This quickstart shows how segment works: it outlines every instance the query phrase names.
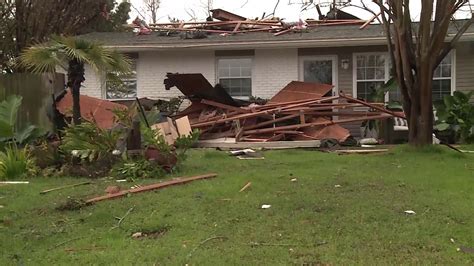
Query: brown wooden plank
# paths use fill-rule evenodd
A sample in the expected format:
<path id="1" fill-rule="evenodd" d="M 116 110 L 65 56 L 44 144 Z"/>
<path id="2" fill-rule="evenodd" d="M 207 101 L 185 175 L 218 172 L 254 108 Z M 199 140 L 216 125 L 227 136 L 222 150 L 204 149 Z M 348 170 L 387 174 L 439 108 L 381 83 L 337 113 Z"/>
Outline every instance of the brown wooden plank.
<path id="1" fill-rule="evenodd" d="M 245 109 L 228 105 L 220 103 L 214 101 L 203 99 L 200 101 L 202 102 L 200 103 L 219 108 L 233 111 L 237 113 L 251 113 L 252 111 L 248 109 Z"/>
<path id="2" fill-rule="evenodd" d="M 364 101 L 351 97 L 346 95 L 341 91 L 339 94 L 341 97 L 346 99 L 350 101 L 353 101 L 359 103 L 363 105 L 374 109 L 391 115 L 399 118 L 406 119 L 405 115 L 402 115 L 398 113 L 394 112 L 378 106 L 374 104 L 368 103 Z"/>
<path id="3" fill-rule="evenodd" d="M 253 134 L 257 134 L 270 133 L 285 130 L 290 130 L 308 127 L 315 126 L 326 126 L 334 124 L 338 124 L 354 122 L 360 121 L 371 120 L 384 119 L 392 117 L 389 115 L 380 115 L 378 116 L 369 116 L 357 118 L 343 119 L 332 121 L 320 122 L 316 122 L 304 124 L 293 125 L 283 126 L 271 128 L 251 130 L 245 131 L 244 134 L 249 135 Z"/>
<path id="4" fill-rule="evenodd" d="M 100 201 L 117 198 L 122 197 L 130 193 L 137 193 L 144 192 L 152 190 L 159 189 L 175 185 L 188 183 L 196 180 L 212 178 L 218 176 L 214 172 L 209 174 L 201 175 L 191 177 L 187 177 L 177 178 L 173 180 L 166 181 L 159 183 L 144 186 L 128 190 L 124 190 L 117 193 L 111 194 L 106 195 L 93 198 L 86 200 L 87 204 L 95 203 Z"/>

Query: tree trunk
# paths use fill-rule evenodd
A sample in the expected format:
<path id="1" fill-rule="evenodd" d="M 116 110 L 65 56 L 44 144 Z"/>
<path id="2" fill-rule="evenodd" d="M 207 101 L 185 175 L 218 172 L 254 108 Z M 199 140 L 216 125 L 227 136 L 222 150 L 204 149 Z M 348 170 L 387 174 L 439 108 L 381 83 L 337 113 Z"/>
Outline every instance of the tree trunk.
<path id="1" fill-rule="evenodd" d="M 433 115 L 432 92 L 432 86 L 433 72 L 431 64 L 428 62 L 421 65 L 418 69 L 419 74 L 414 85 L 409 115 L 408 117 L 409 131 L 409 144 L 416 146 L 423 146 L 432 144 L 433 124 Z"/>
<path id="2" fill-rule="evenodd" d="M 74 125 L 79 125 L 81 122 L 80 99 L 80 90 L 82 83 L 85 79 L 84 74 L 84 63 L 77 60 L 69 60 L 68 75 L 68 81 L 67 86 L 70 88 L 73 100 L 73 121 Z"/>

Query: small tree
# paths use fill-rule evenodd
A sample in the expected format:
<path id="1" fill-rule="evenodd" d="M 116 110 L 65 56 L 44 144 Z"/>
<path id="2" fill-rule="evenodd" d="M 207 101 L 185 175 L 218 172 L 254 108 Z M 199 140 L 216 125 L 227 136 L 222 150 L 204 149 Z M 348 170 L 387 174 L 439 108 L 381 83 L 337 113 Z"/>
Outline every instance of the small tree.
<path id="1" fill-rule="evenodd" d="M 73 37 L 69 37 L 55 36 L 48 42 L 32 46 L 26 49 L 20 56 L 20 61 L 23 66 L 34 73 L 53 73 L 59 68 L 63 68 L 67 73 L 67 87 L 71 90 L 73 101 L 73 120 L 74 124 L 81 124 L 80 99 L 80 90 L 82 83 L 85 81 L 84 70 L 85 63 L 89 65 L 97 72 L 113 72 L 126 74 L 130 72 L 131 64 L 130 59 L 115 50 L 108 49 L 96 43 Z"/>
<path id="2" fill-rule="evenodd" d="M 144 0 L 145 6 L 147 11 L 150 12 L 151 18 L 151 22 L 155 24 L 156 22 L 157 24 L 157 14 L 160 4 L 160 0 Z"/>
<path id="3" fill-rule="evenodd" d="M 468 0 L 421 0 L 421 12 L 419 16 L 419 22 L 414 23 L 409 0 L 361 0 L 363 8 L 375 15 L 380 14 L 380 21 L 384 27 L 387 39 L 388 49 L 393 65 L 393 73 L 403 96 L 403 106 L 408 120 L 409 130 L 409 143 L 418 146 L 432 144 L 433 120 L 432 83 L 434 71 L 440 63 L 449 53 L 473 22 L 473 16 L 467 20 L 463 20 L 461 24 L 454 27 L 455 33 L 452 37 L 448 37 L 448 29 L 454 24 L 453 20 L 455 13 L 463 8 L 471 7 Z M 373 1 L 377 8 L 368 7 Z"/>

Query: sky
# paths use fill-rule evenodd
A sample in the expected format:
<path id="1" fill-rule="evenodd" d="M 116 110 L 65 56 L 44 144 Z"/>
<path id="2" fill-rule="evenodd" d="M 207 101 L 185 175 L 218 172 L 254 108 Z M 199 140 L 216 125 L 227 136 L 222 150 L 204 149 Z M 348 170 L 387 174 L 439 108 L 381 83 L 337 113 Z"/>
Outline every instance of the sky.
<path id="1" fill-rule="evenodd" d="M 207 7 L 208 0 L 161 0 L 158 16 L 159 22 L 169 22 L 168 17 L 175 18 L 185 21 L 190 21 L 193 17 L 197 17 L 200 22 L 207 17 Z M 267 14 L 272 13 L 274 7 L 278 0 L 213 0 L 212 8 L 221 8 L 245 17 L 252 18 L 261 17 L 264 12 Z M 286 19 L 284 21 L 296 21 L 301 18 L 302 19 L 313 18 L 317 19 L 318 15 L 314 7 L 304 11 L 301 10 L 302 2 L 309 2 L 309 0 L 281 0 L 275 12 L 275 16 Z M 135 18 L 139 13 L 146 18 L 146 22 L 150 22 L 150 17 L 144 9 L 143 0 L 129 0 L 133 4 L 131 18 Z M 346 7 L 342 9 L 363 19 L 369 19 L 373 14 L 354 7 Z M 411 1 L 411 8 L 412 14 L 419 14 L 420 10 L 420 0 Z M 329 0 L 313 0 L 314 3 L 321 3 L 323 13 L 326 13 Z M 352 5 L 360 5 L 361 0 L 351 0 Z M 372 0 L 362 0 L 366 3 L 371 4 Z M 460 17 L 467 16 L 466 11 Z M 415 15 L 414 20 L 418 19 Z M 469 2 L 474 3 L 474 0 Z"/>

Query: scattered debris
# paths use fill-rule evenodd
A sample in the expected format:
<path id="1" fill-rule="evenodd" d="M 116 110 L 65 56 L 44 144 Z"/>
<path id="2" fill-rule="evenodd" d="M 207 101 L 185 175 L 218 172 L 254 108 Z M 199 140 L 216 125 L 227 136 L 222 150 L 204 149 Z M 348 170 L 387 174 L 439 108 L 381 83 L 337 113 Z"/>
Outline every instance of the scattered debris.
<path id="1" fill-rule="evenodd" d="M 131 236 L 131 237 L 135 239 L 146 238 L 151 238 L 155 239 L 160 237 L 164 235 L 165 233 L 169 231 L 170 227 L 166 226 L 155 230 L 145 230 L 138 232 L 133 233 Z"/>
<path id="2" fill-rule="evenodd" d="M 212 178 L 217 176 L 217 174 L 211 173 L 212 174 L 201 175 L 190 177 L 184 177 L 176 178 L 172 180 L 166 181 L 159 183 L 148 185 L 133 189 L 127 190 L 123 190 L 119 192 L 114 194 L 110 194 L 89 199 L 84 202 L 90 204 L 105 200 L 112 199 L 120 197 L 133 193 L 138 193 L 152 190 L 159 189 L 174 185 L 183 184 L 197 180 L 204 179 Z"/>
<path id="3" fill-rule="evenodd" d="M 87 203 L 83 200 L 74 199 L 72 198 L 68 198 L 66 202 L 63 204 L 60 205 L 55 209 L 61 211 L 78 210 L 87 205 L 89 203 Z"/>
<path id="4" fill-rule="evenodd" d="M 115 116 L 113 112 L 115 110 L 123 110 L 127 109 L 127 106 L 106 100 L 96 98 L 84 95 L 80 95 L 80 106 L 81 114 L 82 118 L 90 122 L 96 123 L 99 128 L 108 129 L 112 128 L 115 124 Z M 61 95 L 56 98 L 56 107 L 59 112 L 66 117 L 72 117 L 72 110 L 73 102 L 72 95 L 69 90 L 65 91 L 65 95 Z"/>
<path id="5" fill-rule="evenodd" d="M 122 189 L 118 186 L 108 186 L 105 190 L 106 193 L 111 194 L 115 194 L 120 192 L 121 190 Z"/>
<path id="6" fill-rule="evenodd" d="M 230 151 L 231 155 L 235 156 L 239 159 L 264 159 L 263 155 L 261 153 L 251 149 L 245 149 L 241 150 L 238 150 Z"/>
<path id="7" fill-rule="evenodd" d="M 333 186 L 336 188 L 341 188 L 343 186 L 336 184 L 338 185 Z"/>
<path id="8" fill-rule="evenodd" d="M 406 214 L 410 215 L 414 215 L 417 213 L 415 211 L 411 210 L 407 210 L 403 212 Z"/>
<path id="9" fill-rule="evenodd" d="M 187 256 L 188 260 L 198 248 L 203 245 L 209 241 L 219 239 L 223 240 L 227 240 L 228 238 L 224 236 L 215 236 L 206 239 L 202 241 L 194 248 L 191 251 Z"/>
<path id="10" fill-rule="evenodd" d="M 0 184 L 29 184 L 29 181 L 0 181 Z"/>
<path id="11" fill-rule="evenodd" d="M 474 248 L 470 247 L 461 246 L 459 249 L 459 251 L 463 252 L 464 253 L 470 254 L 474 254 Z"/>
<path id="12" fill-rule="evenodd" d="M 92 251 L 105 250 L 106 248 L 107 247 L 103 247 L 91 246 L 93 247 L 76 248 L 67 248 L 63 251 L 70 252 L 87 251 Z"/>
<path id="13" fill-rule="evenodd" d="M 297 178 L 294 178 L 289 181 L 293 182 L 297 182 Z"/>
<path id="14" fill-rule="evenodd" d="M 110 229 L 111 230 L 118 228 L 120 228 L 121 224 L 126 217 L 134 210 L 134 207 L 130 207 L 132 208 L 128 209 L 124 216 L 120 217 L 116 217 L 114 218 L 118 220 L 117 224 Z"/>
<path id="15" fill-rule="evenodd" d="M 271 206 L 272 205 L 264 204 L 261 206 L 261 209 L 269 209 Z"/>
<path id="16" fill-rule="evenodd" d="M 327 139 L 334 139 L 341 143 L 346 142 L 351 137 L 349 131 L 341 126 L 341 124 L 385 119 L 395 117 L 406 118 L 402 113 L 396 113 L 384 108 L 384 103 L 370 103 L 348 96 L 341 92 L 336 96 L 331 96 L 333 87 L 332 85 L 292 81 L 264 105 L 237 103 L 227 94 L 223 88 L 216 89 L 200 74 L 168 74 L 165 82 L 167 90 L 175 85 L 192 103 L 188 108 L 176 114 L 176 118 L 187 116 L 190 124 L 191 129 L 197 129 L 201 131 L 199 147 L 209 147 L 221 145 L 222 137 L 227 143 L 227 138 L 234 138 L 236 143 L 245 142 L 261 143 L 285 141 L 319 141 Z M 233 147 L 230 143 L 222 146 Z M 318 146 L 319 142 L 312 146 Z"/>
<path id="17" fill-rule="evenodd" d="M 58 187 L 41 191 L 40 194 L 44 194 L 55 191 L 64 189 L 69 188 L 85 185 L 91 184 L 93 182 L 87 181 L 85 182 L 84 182 L 68 185 Z"/>
<path id="18" fill-rule="evenodd" d="M 243 192 L 244 191 L 251 186 L 252 183 L 251 182 L 247 182 L 239 191 L 239 192 Z"/>
<path id="19" fill-rule="evenodd" d="M 334 152 L 338 153 L 339 154 L 369 154 L 380 153 L 384 153 L 390 151 L 387 149 L 369 149 L 371 150 L 363 149 L 348 149 L 346 150 L 335 150 Z"/>

